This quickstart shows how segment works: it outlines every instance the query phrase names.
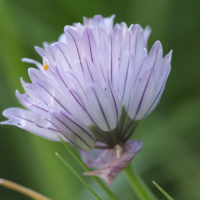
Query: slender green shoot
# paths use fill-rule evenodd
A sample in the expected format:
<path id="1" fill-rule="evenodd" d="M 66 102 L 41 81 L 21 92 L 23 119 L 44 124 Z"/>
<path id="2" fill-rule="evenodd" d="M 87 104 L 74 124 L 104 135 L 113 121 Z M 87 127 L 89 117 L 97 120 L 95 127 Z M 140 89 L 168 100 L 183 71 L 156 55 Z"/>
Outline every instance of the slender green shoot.
<path id="1" fill-rule="evenodd" d="M 89 167 L 88 169 L 88 166 L 81 160 L 80 156 L 73 151 L 69 144 L 67 144 L 58 134 L 58 136 L 60 139 L 62 143 L 69 152 L 71 155 L 83 169 L 83 170 L 87 172 L 91 171 Z M 90 177 L 93 178 L 105 192 L 110 198 L 112 200 L 118 200 L 118 198 L 113 194 L 111 190 L 107 188 L 103 182 L 97 177 L 93 176 Z"/>
<path id="2" fill-rule="evenodd" d="M 62 143 L 72 156 L 78 163 L 85 171 L 90 171 L 90 170 L 87 166 L 81 159 L 78 155 L 78 154 L 75 153 L 69 145 L 70 144 L 67 144 L 58 134 L 58 136 Z"/>
<path id="3" fill-rule="evenodd" d="M 169 200 L 175 200 L 165 192 L 157 183 L 153 181 L 153 183 L 162 194 Z"/>
<path id="4" fill-rule="evenodd" d="M 124 171 L 125 175 L 130 185 L 140 200 L 157 200 L 157 198 L 155 196 L 148 187 L 138 174 L 133 170 L 130 164 L 124 169 Z"/>
<path id="5" fill-rule="evenodd" d="M 74 175 L 82 182 L 84 186 L 88 188 L 91 192 L 98 200 L 102 200 L 92 189 L 79 175 L 71 166 L 69 163 L 67 163 L 57 152 L 55 153 L 58 158 L 63 162 Z"/>

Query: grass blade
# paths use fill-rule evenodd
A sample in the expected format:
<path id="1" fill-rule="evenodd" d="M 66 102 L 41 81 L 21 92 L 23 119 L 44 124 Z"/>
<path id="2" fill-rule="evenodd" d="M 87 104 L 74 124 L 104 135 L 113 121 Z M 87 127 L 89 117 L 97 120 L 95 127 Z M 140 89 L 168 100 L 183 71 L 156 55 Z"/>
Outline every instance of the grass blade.
<path id="1" fill-rule="evenodd" d="M 167 194 L 157 183 L 153 181 L 153 183 L 162 194 L 169 200 L 175 200 Z"/>
<path id="2" fill-rule="evenodd" d="M 84 186 L 88 188 L 91 192 L 97 199 L 102 200 L 92 189 L 79 175 L 71 166 L 69 163 L 67 163 L 56 151 L 56 156 L 63 162 L 74 175 L 82 182 Z"/>
<path id="3" fill-rule="evenodd" d="M 77 155 L 72 149 L 69 144 L 67 144 L 58 134 L 58 136 L 60 139 L 62 143 L 72 156 L 85 171 L 87 172 L 91 171 L 89 167 L 88 169 L 88 166 L 81 160 L 80 156 Z M 113 191 L 110 191 L 98 177 L 92 176 L 91 176 L 99 185 L 106 193 L 110 198 L 112 200 L 118 200 L 118 198 L 111 192 Z"/>

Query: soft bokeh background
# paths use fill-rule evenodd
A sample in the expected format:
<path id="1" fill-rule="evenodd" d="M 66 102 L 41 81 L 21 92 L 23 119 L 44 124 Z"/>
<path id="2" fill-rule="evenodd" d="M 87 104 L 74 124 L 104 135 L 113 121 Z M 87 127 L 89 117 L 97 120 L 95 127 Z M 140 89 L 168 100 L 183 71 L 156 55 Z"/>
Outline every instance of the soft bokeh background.
<path id="1" fill-rule="evenodd" d="M 55 41 L 62 32 L 64 25 L 82 21 L 82 16 L 91 17 L 96 14 L 101 14 L 106 17 L 116 13 L 115 22 L 138 23 L 144 27 L 149 24 L 153 30 L 149 43 L 149 48 L 157 39 L 162 42 L 165 54 L 173 49 L 172 69 L 164 94 L 158 107 L 148 118 L 142 121 L 133 136 L 134 139 L 141 139 L 144 143 L 144 150 L 137 155 L 132 164 L 142 176 L 146 182 L 160 199 L 165 199 L 152 184 L 152 180 L 156 181 L 163 188 L 175 199 L 187 199 L 200 200 L 200 194 L 200 78 L 200 1 L 190 0 L 175 1 L 171 0 L 92 0 L 29 0 L 0 0 L 0 110 L 10 107 L 20 106 L 15 97 L 14 91 L 18 89 L 23 92 L 19 79 L 21 77 L 28 81 L 27 69 L 34 66 L 21 62 L 22 56 L 42 61 L 32 46 L 42 46 L 43 41 Z M 80 174 L 83 172 L 60 143 L 51 142 L 26 132 L 16 127 L 6 126 L 0 126 L 0 177 L 8 179 L 29 187 L 50 197 L 55 200 L 69 200 L 95 199 L 57 158 L 55 152 L 59 152 Z M 115 180 L 112 189 L 121 199 L 137 199 L 131 190 L 124 177 L 122 172 Z M 4 188 L 0 187 L 0 199 L 13 200 L 28 200 L 29 198 Z M 107 199 L 99 187 L 88 177 L 83 177 L 103 199 Z M 0 116 L 0 121 L 4 120 L 4 116 Z"/>

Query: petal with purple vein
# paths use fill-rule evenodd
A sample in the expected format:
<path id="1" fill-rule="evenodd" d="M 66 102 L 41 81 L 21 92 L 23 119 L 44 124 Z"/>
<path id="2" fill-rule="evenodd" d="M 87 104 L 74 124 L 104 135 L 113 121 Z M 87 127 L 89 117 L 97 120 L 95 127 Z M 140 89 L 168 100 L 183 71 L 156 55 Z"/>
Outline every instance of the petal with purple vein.
<path id="1" fill-rule="evenodd" d="M 17 126 L 34 134 L 50 140 L 59 141 L 59 139 L 57 135 L 60 135 L 66 142 L 66 140 L 58 130 L 50 128 L 50 123 L 44 119 L 39 119 L 41 120 L 40 123 L 43 123 L 43 127 L 45 124 L 48 125 L 46 128 L 40 127 L 37 125 L 34 122 L 37 116 L 36 116 L 37 114 L 31 111 L 29 111 L 19 108 L 10 108 L 5 110 L 4 109 L 3 115 L 10 119 L 7 121 L 1 122 L 1 124 L 5 124 Z"/>
<path id="2" fill-rule="evenodd" d="M 50 113 L 50 120 L 59 131 L 72 143 L 79 148 L 84 149 L 82 150 L 88 151 L 92 149 L 95 145 L 95 140 L 93 135 L 89 129 L 82 123 L 77 119 L 70 115 L 65 112 L 55 113 L 57 112 L 54 112 Z"/>

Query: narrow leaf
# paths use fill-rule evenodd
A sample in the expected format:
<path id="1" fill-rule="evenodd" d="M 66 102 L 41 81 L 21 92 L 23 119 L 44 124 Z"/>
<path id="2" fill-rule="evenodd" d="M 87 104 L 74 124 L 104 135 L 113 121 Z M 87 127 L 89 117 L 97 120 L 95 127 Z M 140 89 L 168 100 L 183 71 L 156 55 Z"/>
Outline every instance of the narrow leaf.
<path id="1" fill-rule="evenodd" d="M 67 144 L 58 134 L 58 136 L 60 139 L 62 143 L 72 156 L 83 169 L 84 170 L 87 172 L 91 171 L 88 167 L 81 159 L 71 148 L 69 144 Z M 110 198 L 112 200 L 118 200 L 118 199 L 105 185 L 98 177 L 92 176 L 92 177 L 99 185 L 107 194 Z"/>
<path id="2" fill-rule="evenodd" d="M 167 194 L 157 183 L 153 181 L 153 183 L 164 196 L 169 200 L 175 200 Z"/>
<path id="3" fill-rule="evenodd" d="M 81 159 L 71 148 L 59 135 L 58 136 L 62 143 L 72 156 L 78 163 L 85 171 L 90 171 L 90 170 L 87 166 Z"/>
<path id="4" fill-rule="evenodd" d="M 56 156 L 63 162 L 74 175 L 84 184 L 82 185 L 85 185 L 97 199 L 102 200 L 92 189 L 78 174 L 71 166 L 69 163 L 67 163 L 56 151 Z"/>

